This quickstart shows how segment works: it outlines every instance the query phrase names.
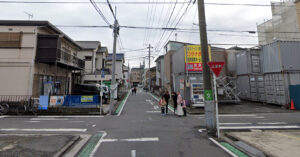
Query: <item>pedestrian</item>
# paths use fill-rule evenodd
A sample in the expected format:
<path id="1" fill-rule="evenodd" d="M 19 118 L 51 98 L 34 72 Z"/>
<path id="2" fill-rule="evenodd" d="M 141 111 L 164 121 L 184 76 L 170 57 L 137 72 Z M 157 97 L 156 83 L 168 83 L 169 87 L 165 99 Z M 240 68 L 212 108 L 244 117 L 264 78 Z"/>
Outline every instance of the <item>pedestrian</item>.
<path id="1" fill-rule="evenodd" d="M 174 110 L 174 114 L 176 114 L 177 108 L 177 93 L 176 92 L 172 92 L 173 106 Z"/>
<path id="2" fill-rule="evenodd" d="M 166 115 L 168 112 L 168 107 L 170 96 L 169 92 L 167 90 L 163 96 L 165 98 L 166 104 Z"/>
<path id="3" fill-rule="evenodd" d="M 177 93 L 177 105 L 178 103 L 177 108 L 177 114 L 179 117 L 183 116 L 183 106 L 182 108 L 183 104 L 183 99 L 179 91 Z"/>
<path id="4" fill-rule="evenodd" d="M 132 96 L 134 93 L 134 88 L 132 88 Z"/>
<path id="5" fill-rule="evenodd" d="M 166 111 L 165 113 L 166 108 L 165 110 L 166 102 L 164 96 L 162 96 L 159 102 L 159 106 L 161 107 L 161 113 L 162 115 L 166 115 Z"/>
<path id="6" fill-rule="evenodd" d="M 137 91 L 136 87 L 134 87 L 134 92 L 136 96 L 136 91 Z"/>
<path id="7" fill-rule="evenodd" d="M 183 100 L 182 106 L 183 112 L 183 116 L 187 116 L 186 105 L 186 100 Z"/>

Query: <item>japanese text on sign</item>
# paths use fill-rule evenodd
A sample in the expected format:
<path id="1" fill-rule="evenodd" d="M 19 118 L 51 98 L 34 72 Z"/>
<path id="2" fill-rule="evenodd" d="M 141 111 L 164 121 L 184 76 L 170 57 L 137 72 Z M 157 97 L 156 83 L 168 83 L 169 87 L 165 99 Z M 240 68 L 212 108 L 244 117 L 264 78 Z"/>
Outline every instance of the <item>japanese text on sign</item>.
<path id="1" fill-rule="evenodd" d="M 185 67 L 187 71 L 201 71 L 203 70 L 202 65 L 202 59 L 201 46 L 199 45 L 187 45 L 184 50 L 185 52 Z M 209 48 L 209 57 L 211 60 L 211 54 L 210 45 Z"/>

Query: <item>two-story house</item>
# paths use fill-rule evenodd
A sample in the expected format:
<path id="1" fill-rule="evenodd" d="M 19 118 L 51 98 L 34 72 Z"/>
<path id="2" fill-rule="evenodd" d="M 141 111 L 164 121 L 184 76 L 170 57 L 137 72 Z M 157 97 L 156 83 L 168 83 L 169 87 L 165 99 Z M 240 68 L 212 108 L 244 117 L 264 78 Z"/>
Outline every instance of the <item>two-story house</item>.
<path id="1" fill-rule="evenodd" d="M 85 62 L 77 57 L 77 54 L 82 48 L 74 41 L 60 30 L 47 21 L 27 21 L 5 20 L 0 20 L 0 74 L 1 72 L 0 81 L 0 95 L 23 95 L 34 96 L 54 94 L 59 95 L 70 93 L 71 89 L 72 73 L 78 71 L 84 70 Z"/>

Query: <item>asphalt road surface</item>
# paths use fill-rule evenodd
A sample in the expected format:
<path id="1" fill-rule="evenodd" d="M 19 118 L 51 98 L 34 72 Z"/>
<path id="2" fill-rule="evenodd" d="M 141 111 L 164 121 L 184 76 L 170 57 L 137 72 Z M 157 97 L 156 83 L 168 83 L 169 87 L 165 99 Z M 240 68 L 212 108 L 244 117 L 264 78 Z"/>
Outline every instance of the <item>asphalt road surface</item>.
<path id="1" fill-rule="evenodd" d="M 208 138 L 204 130 L 205 126 L 205 120 L 203 115 L 189 115 L 186 117 L 176 117 L 170 109 L 168 115 L 164 116 L 160 115 L 160 109 L 157 105 L 157 100 L 149 94 L 138 90 L 137 95 L 130 95 L 119 117 L 110 115 L 104 116 L 48 116 L 26 117 L 6 116 L 0 117 L 0 134 L 61 134 L 84 135 L 91 135 L 90 140 L 80 148 L 79 156 L 126 157 L 124 156 L 134 157 L 139 156 L 148 157 L 194 157 L 203 156 L 222 157 L 230 155 L 221 149 Z M 286 127 L 300 127 L 299 120 L 300 116 L 298 112 L 293 113 L 280 113 L 240 114 L 238 113 L 234 114 L 220 115 L 220 126 L 222 130 L 231 129 L 248 128 L 255 127 L 262 128 L 273 127 L 277 128 Z"/>

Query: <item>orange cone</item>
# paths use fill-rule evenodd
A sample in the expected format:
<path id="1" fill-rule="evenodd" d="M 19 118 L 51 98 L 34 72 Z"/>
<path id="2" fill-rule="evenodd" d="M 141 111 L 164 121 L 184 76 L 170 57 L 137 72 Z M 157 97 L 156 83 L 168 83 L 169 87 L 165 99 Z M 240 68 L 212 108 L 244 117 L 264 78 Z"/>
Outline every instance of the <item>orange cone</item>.
<path id="1" fill-rule="evenodd" d="M 296 110 L 295 109 L 294 103 L 292 98 L 291 102 L 291 106 L 290 109 L 292 110 Z"/>

